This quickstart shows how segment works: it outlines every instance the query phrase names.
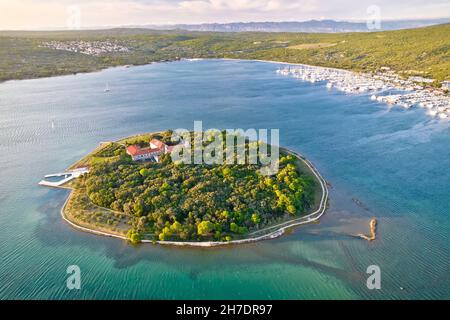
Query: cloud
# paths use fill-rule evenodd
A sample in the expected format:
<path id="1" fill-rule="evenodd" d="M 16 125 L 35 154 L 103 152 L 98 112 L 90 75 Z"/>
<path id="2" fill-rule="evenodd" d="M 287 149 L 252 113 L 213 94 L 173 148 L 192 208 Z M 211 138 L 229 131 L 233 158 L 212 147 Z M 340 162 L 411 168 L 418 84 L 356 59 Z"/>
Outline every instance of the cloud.
<path id="1" fill-rule="evenodd" d="M 295 1 L 289 0 L 184 0 L 179 3 L 180 7 L 187 10 L 200 11 L 204 12 L 211 11 L 244 12 L 257 11 L 255 12 L 285 11 L 293 9 L 303 9 L 306 11 L 317 7 L 318 1 L 310 0 Z"/>
<path id="2" fill-rule="evenodd" d="M 379 5 L 383 19 L 426 18 L 440 17 L 444 14 L 450 15 L 450 0 L 430 0 L 426 1 L 418 0 L 343 0 L 339 1 L 331 0 L 0 0 L 0 29 L 64 27 L 67 19 L 67 7 L 74 4 L 81 9 L 82 27 L 151 24 L 228 22 L 247 21 L 285 21 L 317 19 L 321 18 L 343 20 L 352 18 L 363 20 L 367 19 L 367 8 L 371 5 Z"/>

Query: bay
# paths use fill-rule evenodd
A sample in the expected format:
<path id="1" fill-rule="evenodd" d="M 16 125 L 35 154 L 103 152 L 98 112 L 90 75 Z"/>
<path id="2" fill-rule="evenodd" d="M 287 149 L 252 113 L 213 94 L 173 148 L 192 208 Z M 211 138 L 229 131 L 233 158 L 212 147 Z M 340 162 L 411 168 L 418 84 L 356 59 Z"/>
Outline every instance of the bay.
<path id="1" fill-rule="evenodd" d="M 431 119 L 420 109 L 405 110 L 394 108 L 369 100 L 368 96 L 350 96 L 325 88 L 324 84 L 312 84 L 276 75 L 277 64 L 249 61 L 205 60 L 155 64 L 139 67 L 110 69 L 95 73 L 32 80 L 10 81 L 0 85 L 0 298 L 5 299 L 305 299 L 450 299 L 450 223 L 448 217 L 450 210 L 450 123 Z M 301 227 L 278 239 L 234 247 L 209 249 L 179 248 L 144 245 L 133 247 L 121 241 L 78 232 L 62 221 L 59 212 L 67 196 L 67 191 L 43 188 L 36 185 L 44 175 L 61 171 L 101 143 L 136 133 L 181 128 L 191 129 L 195 120 L 202 120 L 205 128 L 263 128 L 280 130 L 280 144 L 307 156 L 330 183 L 330 208 L 319 224 Z M 70 265 L 81 266 L 82 290 L 69 291 L 66 286 L 66 268 Z M 382 290 L 368 290 L 366 268 L 371 265 L 379 265 L 382 273 Z M 378 239 L 370 243 L 350 235 L 368 231 L 368 222 L 373 216 L 379 220 Z M 103 92 L 107 83 L 111 91 Z"/>

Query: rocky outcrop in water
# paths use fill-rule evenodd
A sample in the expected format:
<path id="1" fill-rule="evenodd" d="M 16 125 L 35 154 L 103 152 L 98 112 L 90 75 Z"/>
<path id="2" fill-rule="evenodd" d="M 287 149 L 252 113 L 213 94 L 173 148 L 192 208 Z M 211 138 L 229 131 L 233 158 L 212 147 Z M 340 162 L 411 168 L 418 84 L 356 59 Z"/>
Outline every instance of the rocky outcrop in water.
<path id="1" fill-rule="evenodd" d="M 370 221 L 370 235 L 360 234 L 355 235 L 355 236 L 363 239 L 368 241 L 372 241 L 376 240 L 376 233 L 377 221 L 375 218 Z"/>

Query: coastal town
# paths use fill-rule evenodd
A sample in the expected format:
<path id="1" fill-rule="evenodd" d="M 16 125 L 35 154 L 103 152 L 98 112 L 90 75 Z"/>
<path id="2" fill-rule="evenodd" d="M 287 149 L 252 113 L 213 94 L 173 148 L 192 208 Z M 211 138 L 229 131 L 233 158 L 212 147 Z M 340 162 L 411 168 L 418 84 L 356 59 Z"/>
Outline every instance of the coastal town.
<path id="1" fill-rule="evenodd" d="M 116 40 L 112 41 L 55 41 L 45 42 L 39 47 L 63 51 L 78 53 L 93 56 L 99 56 L 103 54 L 114 53 L 126 53 L 130 52 L 130 49 L 122 44 L 121 42 Z"/>
<path id="2" fill-rule="evenodd" d="M 450 119 L 450 97 L 447 93 L 450 86 L 450 81 L 444 81 L 441 85 L 441 89 L 437 89 L 430 86 L 435 80 L 416 76 L 403 79 L 388 67 L 382 67 L 380 71 L 374 74 L 366 73 L 358 73 L 346 70 L 302 65 L 297 65 L 293 67 L 290 66 L 278 69 L 277 73 L 284 76 L 291 76 L 297 79 L 313 83 L 326 82 L 326 87 L 329 89 L 335 88 L 340 91 L 350 94 L 368 94 L 372 100 L 408 109 L 414 106 L 418 106 L 426 109 L 428 115 L 442 119 Z"/>

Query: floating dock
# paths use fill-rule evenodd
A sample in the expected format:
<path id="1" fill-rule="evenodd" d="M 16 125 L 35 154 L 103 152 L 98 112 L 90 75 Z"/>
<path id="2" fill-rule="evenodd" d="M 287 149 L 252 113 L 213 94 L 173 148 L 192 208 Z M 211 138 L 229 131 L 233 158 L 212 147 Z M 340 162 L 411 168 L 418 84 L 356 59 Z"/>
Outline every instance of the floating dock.
<path id="1" fill-rule="evenodd" d="M 64 172 L 46 175 L 43 180 L 39 182 L 39 185 L 43 186 L 52 187 L 58 187 L 60 186 L 89 172 L 88 168 L 79 168 L 77 169 Z M 56 181 L 49 181 L 50 178 L 61 178 L 60 180 Z"/>

